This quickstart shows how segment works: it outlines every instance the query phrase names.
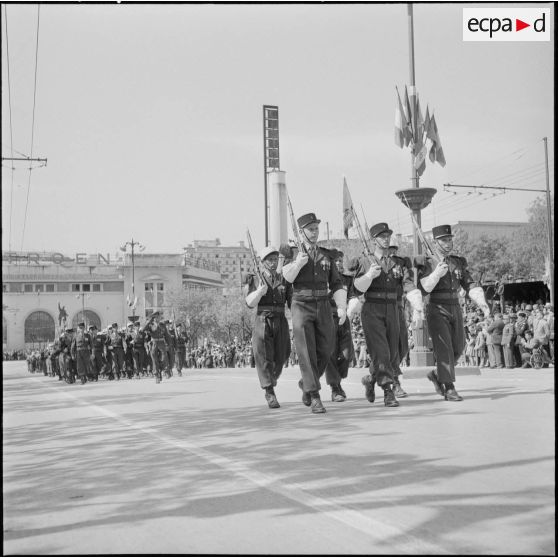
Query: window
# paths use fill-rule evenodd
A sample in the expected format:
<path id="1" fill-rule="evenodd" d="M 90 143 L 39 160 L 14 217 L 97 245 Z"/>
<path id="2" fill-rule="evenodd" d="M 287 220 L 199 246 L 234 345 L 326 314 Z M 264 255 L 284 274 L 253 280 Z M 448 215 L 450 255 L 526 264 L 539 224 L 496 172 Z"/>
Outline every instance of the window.
<path id="1" fill-rule="evenodd" d="M 45 287 L 45 291 L 48 292 L 55 292 L 55 285 L 53 284 L 46 284 Z"/>
<path id="2" fill-rule="evenodd" d="M 70 287 L 70 284 L 68 283 L 58 283 L 57 287 L 57 291 L 60 292 L 65 292 L 69 291 Z"/>
<path id="3" fill-rule="evenodd" d="M 72 284 L 71 287 L 72 292 L 79 292 L 80 290 L 80 284 Z"/>
<path id="4" fill-rule="evenodd" d="M 31 284 L 25 284 L 24 287 L 24 292 L 33 292 L 33 285 Z"/>
<path id="5" fill-rule="evenodd" d="M 101 290 L 101 285 L 99 284 L 93 284 L 92 287 L 93 292 L 100 292 Z"/>
<path id="6" fill-rule="evenodd" d="M 146 318 L 150 315 L 156 310 L 161 308 L 164 304 L 164 283 L 160 282 L 156 283 L 153 283 L 145 283 L 144 290 L 145 302 Z"/>
<path id="7" fill-rule="evenodd" d="M 4 283 L 2 285 L 3 292 L 8 292 L 8 284 Z"/>
<path id="8" fill-rule="evenodd" d="M 54 341 L 55 335 L 55 322 L 51 315 L 43 311 L 35 311 L 25 320 L 24 331 L 24 337 L 25 343 L 45 343 Z"/>
<path id="9" fill-rule="evenodd" d="M 8 326 L 7 325 L 7 321 L 5 317 L 3 315 L 3 344 L 7 344 L 7 330 Z"/>
<path id="10" fill-rule="evenodd" d="M 90 292 L 91 290 L 91 285 L 89 284 L 83 284 L 82 286 L 82 290 L 85 292 Z"/>
<path id="11" fill-rule="evenodd" d="M 44 292 L 44 285 L 42 284 L 36 284 L 35 287 L 35 292 Z"/>

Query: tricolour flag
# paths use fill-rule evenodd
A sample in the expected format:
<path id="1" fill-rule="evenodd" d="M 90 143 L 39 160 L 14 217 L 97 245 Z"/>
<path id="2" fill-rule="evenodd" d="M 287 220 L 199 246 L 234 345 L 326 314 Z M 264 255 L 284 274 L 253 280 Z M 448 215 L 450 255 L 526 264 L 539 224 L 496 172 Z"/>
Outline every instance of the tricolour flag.
<path id="1" fill-rule="evenodd" d="M 443 168 L 446 164 L 446 162 L 441 143 L 434 114 L 430 119 L 429 134 L 429 138 L 433 143 L 430 149 L 429 156 L 431 162 L 437 161 Z"/>
<path id="2" fill-rule="evenodd" d="M 408 145 L 411 137 L 411 133 L 409 127 L 409 123 L 405 114 L 397 87 L 396 86 L 397 97 L 397 101 L 395 117 L 395 143 L 401 148 Z"/>
<path id="3" fill-rule="evenodd" d="M 348 232 L 353 224 L 353 213 L 352 202 L 351 198 L 346 181 L 344 176 L 343 191 L 343 226 L 345 238 L 348 239 Z"/>

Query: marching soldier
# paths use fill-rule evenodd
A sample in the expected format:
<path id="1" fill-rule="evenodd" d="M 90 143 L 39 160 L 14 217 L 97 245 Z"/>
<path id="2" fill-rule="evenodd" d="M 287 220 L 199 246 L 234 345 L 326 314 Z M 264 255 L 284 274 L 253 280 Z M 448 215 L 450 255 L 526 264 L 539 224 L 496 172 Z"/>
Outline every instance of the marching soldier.
<path id="1" fill-rule="evenodd" d="M 124 335 L 125 337 L 125 367 L 128 378 L 131 379 L 134 377 L 134 367 L 133 348 L 134 322 L 127 322 L 127 328 Z M 136 370 L 136 376 L 138 373 Z"/>
<path id="2" fill-rule="evenodd" d="M 87 382 L 87 377 L 91 375 L 90 368 L 91 348 L 92 344 L 90 335 L 85 330 L 85 322 L 81 322 L 77 324 L 77 330 L 71 345 L 71 352 L 73 360 L 76 362 L 77 370 L 77 374 L 80 379 L 82 385 Z"/>
<path id="3" fill-rule="evenodd" d="M 61 374 L 64 379 L 67 383 L 75 383 L 75 378 L 73 372 L 73 366 L 70 352 L 72 340 L 73 328 L 66 328 L 64 333 L 60 337 L 60 350 L 59 363 Z"/>
<path id="4" fill-rule="evenodd" d="M 349 318 L 340 325 L 335 301 L 331 295 L 330 302 L 333 313 L 333 318 L 335 326 L 335 333 L 333 342 L 334 346 L 334 350 L 329 360 L 325 370 L 326 381 L 332 390 L 332 402 L 341 402 L 345 401 L 347 396 L 341 385 L 342 380 L 347 377 L 350 364 L 354 357 L 354 348 L 351 333 L 351 326 Z M 347 299 L 351 300 L 356 297 L 353 285 L 353 275 L 344 273 L 343 263 L 344 253 L 338 250 L 332 249 L 330 254 L 337 268 L 347 294 Z"/>
<path id="5" fill-rule="evenodd" d="M 154 376 L 158 385 L 162 380 L 162 370 L 166 371 L 168 366 L 167 355 L 167 347 L 170 342 L 167 330 L 160 321 L 160 312 L 154 312 L 149 319 L 143 329 L 151 336 L 150 347 L 150 351 Z"/>
<path id="6" fill-rule="evenodd" d="M 125 351 L 124 353 L 125 341 L 124 336 L 118 329 L 118 323 L 113 323 L 109 330 L 107 340 L 107 346 L 108 352 L 111 356 L 112 366 L 116 376 L 116 380 L 120 380 L 121 374 L 124 374 L 125 370 Z"/>
<path id="7" fill-rule="evenodd" d="M 134 328 L 131 335 L 132 351 L 136 378 L 138 378 L 146 373 L 147 359 L 147 355 L 145 345 L 147 341 L 148 334 L 144 330 L 140 328 L 140 322 L 136 321 L 134 324 Z"/>
<path id="8" fill-rule="evenodd" d="M 468 270 L 466 259 L 452 254 L 453 246 L 453 237 L 450 224 L 433 227 L 432 234 L 436 247 L 440 254 L 439 262 L 428 256 L 416 256 L 415 263 L 418 273 L 418 284 L 422 292 L 429 297 L 426 312 L 428 329 L 432 339 L 437 368 L 426 375 L 433 382 L 436 391 L 448 401 L 461 401 L 462 397 L 457 392 L 454 385 L 455 379 L 455 365 L 466 345 L 464 323 L 459 298 L 459 292 L 462 287 L 473 301 L 483 310 L 485 316 L 489 316 L 489 309 L 481 286 L 474 282 Z"/>
<path id="9" fill-rule="evenodd" d="M 394 371 L 394 395 L 399 398 L 404 398 L 408 396 L 402 387 L 400 381 L 400 376 L 402 375 L 401 364 L 406 357 L 409 351 L 408 328 L 408 324 L 402 285 L 398 282 L 397 287 L 397 305 L 400 325 L 399 328 L 399 341 L 398 345 L 399 353 L 399 359 L 396 367 Z M 397 244 L 392 243 L 389 247 L 389 254 L 391 259 L 402 268 L 407 268 L 410 277 L 413 277 L 412 264 L 410 258 L 397 255 L 398 248 Z"/>
<path id="10" fill-rule="evenodd" d="M 168 364 L 167 376 L 170 378 L 173 374 L 172 372 L 175 362 L 176 336 L 173 324 L 171 320 L 167 319 L 164 323 L 167 330 L 168 336 L 167 356 Z"/>
<path id="11" fill-rule="evenodd" d="M 106 365 L 104 354 L 106 342 L 106 336 L 100 332 L 97 331 L 97 327 L 93 324 L 89 326 L 89 332 L 91 339 L 91 367 L 92 379 L 96 381 Z"/>
<path id="12" fill-rule="evenodd" d="M 420 292 L 415 288 L 408 269 L 389 257 L 389 248 L 392 231 L 386 223 L 378 223 L 370 228 L 370 235 L 374 240 L 374 263 L 362 259 L 353 282 L 358 294 L 363 293 L 365 298 L 361 313 L 361 319 L 367 346 L 371 359 L 370 366 L 370 374 L 362 378 L 362 382 L 365 387 L 365 395 L 369 402 L 375 402 L 374 386 L 376 382 L 384 391 L 384 406 L 395 407 L 399 406 L 392 387 L 395 382 L 395 374 L 399 364 L 399 346 L 400 324 L 399 311 L 397 305 L 398 288 L 405 292 L 415 291 L 420 298 Z"/>
<path id="13" fill-rule="evenodd" d="M 317 245 L 320 221 L 313 212 L 300 216 L 297 221 L 304 250 L 299 251 L 294 261 L 283 266 L 283 275 L 287 281 L 293 284 L 293 295 L 291 308 L 294 338 L 302 376 L 299 385 L 303 392 L 302 401 L 306 406 L 310 406 L 313 413 L 326 413 L 320 397 L 320 378 L 324 372 L 332 352 L 335 329 L 329 299 L 330 290 L 336 304 L 340 326 L 346 319 L 346 293 L 338 271 L 327 251 Z"/>
<path id="14" fill-rule="evenodd" d="M 184 330 L 184 326 L 179 322 L 176 326 L 176 350 L 175 354 L 176 358 L 176 365 L 177 371 L 179 376 L 182 376 L 182 368 L 186 366 L 186 345 L 189 339 L 187 334 Z"/>
<path id="15" fill-rule="evenodd" d="M 263 282 L 256 285 L 256 276 L 251 274 L 246 277 L 246 295 L 245 300 L 248 307 L 257 308 L 252 335 L 252 345 L 254 353 L 255 363 L 261 388 L 265 390 L 265 397 L 270 408 L 279 408 L 281 404 L 277 400 L 274 388 L 290 353 L 290 339 L 288 323 L 285 314 L 285 304 L 291 305 L 292 287 L 277 271 L 279 260 L 279 250 L 269 246 L 260 250 L 259 255 L 262 267 L 261 271 Z"/>

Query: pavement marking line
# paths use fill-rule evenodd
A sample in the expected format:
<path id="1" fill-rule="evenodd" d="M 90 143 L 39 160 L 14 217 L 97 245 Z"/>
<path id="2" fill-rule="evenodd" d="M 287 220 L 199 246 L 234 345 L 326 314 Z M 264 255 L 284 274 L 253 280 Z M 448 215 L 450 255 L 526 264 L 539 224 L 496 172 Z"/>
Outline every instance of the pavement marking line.
<path id="1" fill-rule="evenodd" d="M 284 484 L 278 477 L 256 471 L 247 464 L 223 456 L 186 441 L 175 440 L 159 433 L 156 428 L 149 426 L 145 427 L 129 421 L 117 413 L 95 404 L 85 401 L 78 396 L 58 389 L 49 384 L 44 384 L 51 390 L 84 406 L 89 407 L 104 415 L 116 420 L 130 428 L 149 435 L 167 444 L 188 452 L 212 464 L 247 480 L 257 486 L 268 490 L 327 516 L 367 535 L 381 544 L 388 544 L 397 541 L 397 546 L 402 554 L 428 554 L 432 555 L 451 554 L 450 547 L 446 548 L 436 543 L 432 543 L 407 534 L 403 529 L 374 519 L 352 508 L 310 493 L 298 483 Z M 37 382 L 40 378 L 31 378 Z"/>

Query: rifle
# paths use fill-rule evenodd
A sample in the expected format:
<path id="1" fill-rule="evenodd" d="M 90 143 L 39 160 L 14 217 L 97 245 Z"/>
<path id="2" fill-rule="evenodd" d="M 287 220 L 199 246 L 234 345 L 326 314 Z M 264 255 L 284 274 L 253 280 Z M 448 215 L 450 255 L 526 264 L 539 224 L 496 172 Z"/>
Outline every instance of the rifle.
<path id="1" fill-rule="evenodd" d="M 257 256 L 256 255 L 249 229 L 247 229 L 247 236 L 248 244 L 252 259 L 255 272 L 261 284 L 265 284 L 265 281 L 261 272 Z"/>
<path id="2" fill-rule="evenodd" d="M 445 256 L 442 255 L 433 247 L 425 236 L 412 211 L 412 209 L 410 214 L 412 221 L 415 227 L 420 241 L 428 256 L 432 257 L 437 263 L 445 262 Z M 407 199 L 404 193 L 403 194 L 407 207 L 411 210 Z"/>
<path id="3" fill-rule="evenodd" d="M 292 227 L 295 241 L 297 245 L 299 252 L 303 253 L 307 253 L 306 249 L 300 237 L 298 226 L 295 218 L 290 198 L 287 193 L 287 200 L 290 217 Z"/>
<path id="4" fill-rule="evenodd" d="M 349 191 L 347 186 L 347 193 L 349 197 L 350 201 L 350 208 L 357 231 L 360 240 L 363 246 L 364 254 L 368 259 L 371 265 L 381 265 L 380 263 L 371 250 L 368 243 L 367 238 L 369 238 L 369 228 L 367 236 L 365 235 L 353 205 L 352 198 Z"/>

